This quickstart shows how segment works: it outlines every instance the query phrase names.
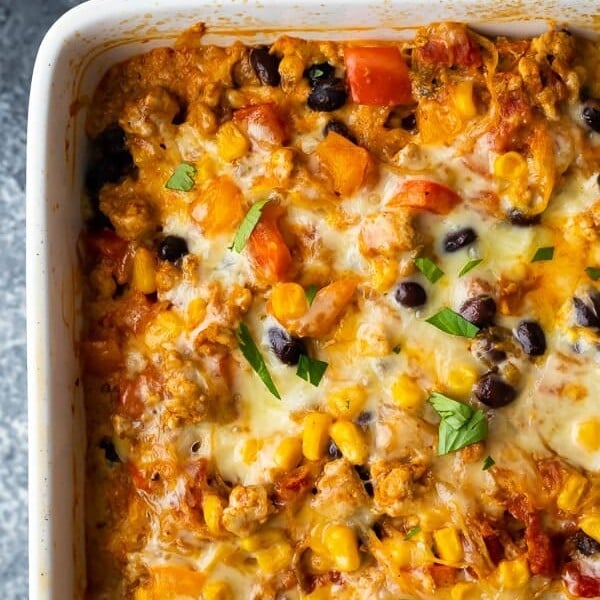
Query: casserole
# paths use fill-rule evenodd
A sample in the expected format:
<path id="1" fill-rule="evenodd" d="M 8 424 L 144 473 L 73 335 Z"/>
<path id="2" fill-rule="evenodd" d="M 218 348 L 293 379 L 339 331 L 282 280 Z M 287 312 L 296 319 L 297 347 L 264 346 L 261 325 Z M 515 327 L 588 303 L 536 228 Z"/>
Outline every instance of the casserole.
<path id="1" fill-rule="evenodd" d="M 201 6 L 189 1 L 167 7 L 151 2 L 130 2 L 122 6 L 106 1 L 89 3 L 71 11 L 51 30 L 42 45 L 34 73 L 29 124 L 27 214 L 28 343 L 30 432 L 30 457 L 31 597 L 75 598 L 82 595 L 82 449 L 84 445 L 78 375 L 77 334 L 80 325 L 75 241 L 81 229 L 79 201 L 86 150 L 82 127 L 85 112 L 78 110 L 108 65 L 173 37 L 174 33 L 201 20 L 209 25 L 206 42 L 228 43 L 236 36 L 249 43 L 267 41 L 283 30 L 318 39 L 334 25 L 344 38 L 391 37 L 398 33 L 387 26 L 392 21 L 402 28 L 422 24 L 418 3 L 380 5 L 352 4 L 352 11 L 340 13 L 338 6 L 290 5 L 258 4 L 243 14 L 237 5 Z M 428 18 L 439 21 L 448 18 L 477 24 L 485 13 L 487 31 L 502 31 L 502 22 L 519 20 L 518 15 L 481 4 L 476 11 L 468 2 L 439 4 Z M 564 4 L 551 7 L 537 21 L 525 22 L 523 30 L 509 32 L 524 35 L 539 30 L 547 18 L 584 28 L 593 9 L 592 3 Z M 528 13 L 520 4 L 521 15 Z M 291 30 L 288 23 L 299 24 Z"/>

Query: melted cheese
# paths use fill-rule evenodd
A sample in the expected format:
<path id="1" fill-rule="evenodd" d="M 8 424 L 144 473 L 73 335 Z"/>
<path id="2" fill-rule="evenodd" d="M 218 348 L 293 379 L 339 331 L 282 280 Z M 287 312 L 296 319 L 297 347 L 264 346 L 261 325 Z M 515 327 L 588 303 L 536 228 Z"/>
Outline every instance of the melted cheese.
<path id="1" fill-rule="evenodd" d="M 458 599 L 564 598 L 558 570 L 520 578 L 501 560 L 524 559 L 533 571 L 539 558 L 522 535 L 528 519 L 540 517 L 547 536 L 572 536 L 600 493 L 600 444 L 593 445 L 600 422 L 597 330 L 576 325 L 572 299 L 595 288 L 584 268 L 600 264 L 598 193 L 592 146 L 580 131 L 572 101 L 562 118 L 571 120 L 564 132 L 540 116 L 551 109 L 542 94 L 525 96 L 554 147 L 554 186 L 540 225 L 516 226 L 505 217 L 512 188 L 493 173 L 506 126 L 519 103 L 484 107 L 492 84 L 499 103 L 504 73 L 487 73 L 468 65 L 442 70 L 438 93 L 440 118 L 454 107 L 457 79 L 464 76 L 479 87 L 477 113 L 464 120 L 457 112 L 438 137 L 390 131 L 380 118 L 387 109 L 350 104 L 338 112 L 370 153 L 371 171 L 353 192 L 340 195 L 317 153 L 329 116 L 306 110 L 307 84 L 300 74 L 314 61 L 340 62 L 342 47 L 283 38 L 273 47 L 286 58 L 280 67 L 287 91 L 250 81 L 233 90 L 226 77 L 248 54 L 239 44 L 229 49 L 179 50 L 132 60 L 109 74 L 107 89 L 99 91 L 90 116 L 90 131 L 117 120 L 124 125 L 138 170 L 136 188 L 159 216 L 160 235 L 184 238 L 190 254 L 173 265 L 158 264 L 156 303 L 147 297 L 132 328 L 132 282 L 105 257 L 91 269 L 87 311 L 92 341 L 99 345 L 113 336 L 123 358 L 103 370 L 88 368 L 89 397 L 105 404 L 88 403 L 91 442 L 110 433 L 122 463 L 109 467 L 90 451 L 89 485 L 96 484 L 110 525 L 99 533 L 88 525 L 91 538 L 118 564 L 118 583 L 92 581 L 115 598 L 211 598 L 209 590 L 222 589 L 221 598 L 425 598 Z M 248 243 L 241 253 L 231 249 L 236 224 L 216 233 L 206 230 L 210 207 L 203 203 L 204 185 L 226 175 L 240 191 L 246 209 L 259 199 L 274 198 L 282 216 L 276 226 L 293 263 L 282 279 L 323 289 L 352 277 L 357 289 L 329 318 L 338 296 L 311 322 L 305 352 L 328 365 L 322 380 L 314 386 L 276 356 L 268 333 L 275 328 L 297 333 L 307 323 L 279 316 L 271 302 L 276 281 L 268 278 Z M 479 295 L 492 295 L 498 307 L 493 323 L 507 357 L 494 366 L 474 350 L 492 333 L 485 328 L 475 340 L 443 332 L 425 321 L 444 307 L 459 312 L 465 301 Z M 225 121 L 236 108 L 274 106 L 286 116 L 287 154 L 269 141 L 270 125 L 246 126 L 248 150 L 232 161 L 220 156 L 216 137 L 218 101 Z M 479 442 L 438 457 L 440 417 L 425 399 L 436 390 L 484 412 L 489 432 Z M 443 185 L 458 193 L 461 201 L 450 210 L 422 210 L 394 204 L 405 183 L 416 180 Z M 504 408 L 482 403 L 471 388 L 490 368 L 511 381 L 517 397 Z M 132 226 L 106 197 L 119 192 L 119 182 L 99 200 L 132 252 L 155 234 L 143 226 L 143 210 L 132 219 L 140 235 L 126 237 Z M 236 335 L 243 321 L 281 397 L 276 399 L 245 358 Z M 541 357 L 527 357 L 514 335 L 523 320 L 539 321 L 548 346 Z M 569 515 L 558 508 L 556 497 L 573 471 L 583 475 L 591 500 L 576 499 Z M 545 179 L 530 138 L 522 141 L 529 173 L 521 193 L 541 198 Z M 197 165 L 193 192 L 164 190 L 165 180 L 181 160 Z M 397 284 L 406 280 L 420 283 L 428 298 L 422 306 L 407 309 L 396 300 Z M 325 421 L 318 458 L 293 452 L 314 442 L 303 424 L 315 412 Z M 444 237 L 467 226 L 477 232 L 477 241 L 453 253 L 444 251 Z M 432 259 L 445 274 L 433 284 L 413 264 L 418 255 Z M 189 121 L 176 126 L 169 111 L 178 96 L 188 102 Z M 413 91 L 423 103 L 432 99 L 418 87 L 432 84 L 412 64 Z M 598 561 L 575 553 L 570 560 L 598 579 Z M 168 79 L 174 65 L 201 65 L 182 82 Z M 444 26 L 459 37 L 471 35 L 459 26 L 447 24 L 420 34 L 444 39 Z M 126 287 L 125 296 L 101 294 L 100 278 L 109 289 L 116 279 Z M 531 263 L 537 248 L 553 246 L 553 260 Z M 166 77 L 162 92 L 143 80 L 146 71 Z M 144 332 L 166 314 L 169 318 L 149 339 Z M 277 463 L 285 442 L 290 453 L 286 470 Z M 482 262 L 462 277 L 459 271 L 474 258 Z M 534 80 L 513 69 L 524 90 Z M 228 101 L 210 97 L 222 85 Z M 366 459 L 350 461 L 357 444 Z M 196 302 L 203 308 L 194 320 L 189 316 Z M 494 468 L 483 469 L 485 456 L 493 457 Z M 503 545 L 500 558 L 494 555 L 493 542 Z M 493 121 L 500 107 L 505 122 Z M 108 401 L 97 389 L 112 390 Z"/>

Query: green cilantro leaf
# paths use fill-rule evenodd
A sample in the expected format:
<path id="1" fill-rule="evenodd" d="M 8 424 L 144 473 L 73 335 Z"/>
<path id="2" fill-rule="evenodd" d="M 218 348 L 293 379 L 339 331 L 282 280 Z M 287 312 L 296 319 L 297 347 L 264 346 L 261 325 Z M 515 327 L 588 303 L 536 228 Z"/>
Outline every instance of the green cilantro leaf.
<path id="1" fill-rule="evenodd" d="M 193 188 L 195 182 L 194 178 L 196 174 L 196 168 L 190 163 L 183 162 L 178 165 L 173 173 L 165 185 L 167 189 L 187 192 Z"/>
<path id="2" fill-rule="evenodd" d="M 479 331 L 479 328 L 462 317 L 462 316 L 448 308 L 443 308 L 438 312 L 426 320 L 426 321 L 442 331 L 457 336 L 472 338 L 476 336 Z"/>
<path id="3" fill-rule="evenodd" d="M 584 270 L 590 278 L 595 281 L 599 279 L 600 279 L 600 267 L 588 267 Z"/>
<path id="4" fill-rule="evenodd" d="M 428 401 L 441 418 L 438 433 L 438 455 L 444 455 L 485 439 L 488 429 L 488 425 L 486 417 L 482 410 L 474 408 L 466 404 L 454 400 L 438 392 L 433 392 Z"/>
<path id="5" fill-rule="evenodd" d="M 537 249 L 531 261 L 532 262 L 547 261 L 552 260 L 554 253 L 554 249 L 553 245 L 548 247 L 541 247 Z"/>
<path id="6" fill-rule="evenodd" d="M 296 375 L 301 378 L 307 381 L 317 388 L 324 374 L 328 367 L 328 363 L 311 358 L 304 354 L 301 354 L 299 360 Z"/>
<path id="7" fill-rule="evenodd" d="M 271 199 L 264 199 L 253 204 L 248 211 L 244 219 L 240 225 L 235 235 L 233 243 L 229 248 L 234 250 L 239 253 L 242 251 L 260 219 L 264 207 Z"/>
<path id="8" fill-rule="evenodd" d="M 248 362 L 269 390 L 277 399 L 282 399 L 273 381 L 262 356 L 258 348 L 252 338 L 248 327 L 241 321 L 237 334 L 240 346 L 240 350 Z"/>
<path id="9" fill-rule="evenodd" d="M 459 272 L 458 276 L 461 277 L 473 269 L 480 264 L 483 260 L 484 259 L 471 259 L 463 266 Z"/>
<path id="10" fill-rule="evenodd" d="M 312 284 L 305 290 L 305 294 L 309 304 L 310 306 L 314 300 L 315 297 L 318 290 L 317 286 L 313 284 Z"/>
<path id="11" fill-rule="evenodd" d="M 492 467 L 495 463 L 494 459 L 492 457 L 488 455 L 485 459 L 483 465 L 482 470 L 486 471 L 487 470 Z"/>
<path id="12" fill-rule="evenodd" d="M 404 538 L 405 542 L 411 539 L 417 535 L 421 532 L 421 528 L 419 526 L 415 526 L 408 531 Z"/>
<path id="13" fill-rule="evenodd" d="M 434 283 L 440 279 L 445 273 L 432 261 L 426 257 L 420 257 L 422 258 L 417 258 L 413 261 L 415 265 L 425 276 L 431 283 Z"/>

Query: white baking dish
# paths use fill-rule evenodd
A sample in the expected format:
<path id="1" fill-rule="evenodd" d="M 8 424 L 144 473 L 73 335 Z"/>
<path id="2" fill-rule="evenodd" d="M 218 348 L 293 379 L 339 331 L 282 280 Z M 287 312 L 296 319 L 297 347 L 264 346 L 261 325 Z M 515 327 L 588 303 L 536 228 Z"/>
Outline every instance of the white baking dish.
<path id="1" fill-rule="evenodd" d="M 580 32 L 600 29 L 596 0 L 559 0 L 541 3 L 534 0 L 500 3 L 495 0 L 438 0 L 434 3 L 396 0 L 385 1 L 349 0 L 325 3 L 284 0 L 257 0 L 238 2 L 199 0 L 92 0 L 70 11 L 53 26 L 42 43 L 35 66 L 29 112 L 27 166 L 27 248 L 29 447 L 30 598 L 65 600 L 84 596 L 82 511 L 82 461 L 84 433 L 78 378 L 77 335 L 79 322 L 76 242 L 81 225 L 79 201 L 86 155 L 86 142 L 83 130 L 86 103 L 104 70 L 112 63 L 159 44 L 168 43 L 178 31 L 200 21 L 207 24 L 207 42 L 228 43 L 235 37 L 250 43 L 272 39 L 283 32 L 318 38 L 363 38 L 408 36 L 411 27 L 435 20 L 467 21 L 485 32 L 524 35 L 538 33 L 551 20 Z"/>

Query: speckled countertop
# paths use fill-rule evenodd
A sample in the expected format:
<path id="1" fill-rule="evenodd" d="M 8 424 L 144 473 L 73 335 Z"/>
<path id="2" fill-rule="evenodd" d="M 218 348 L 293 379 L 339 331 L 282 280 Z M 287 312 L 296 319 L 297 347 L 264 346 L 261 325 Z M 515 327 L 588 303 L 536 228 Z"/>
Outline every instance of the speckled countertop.
<path id="1" fill-rule="evenodd" d="M 0 302 L 3 312 L 0 322 L 0 379 L 2 386 L 0 397 L 0 600 L 24 599 L 28 597 L 27 574 L 27 434 L 26 379 L 25 292 L 25 163 L 26 123 L 29 89 L 34 59 L 41 39 L 48 28 L 62 13 L 80 2 L 76 0 L 0 0 L 0 270 Z"/>

